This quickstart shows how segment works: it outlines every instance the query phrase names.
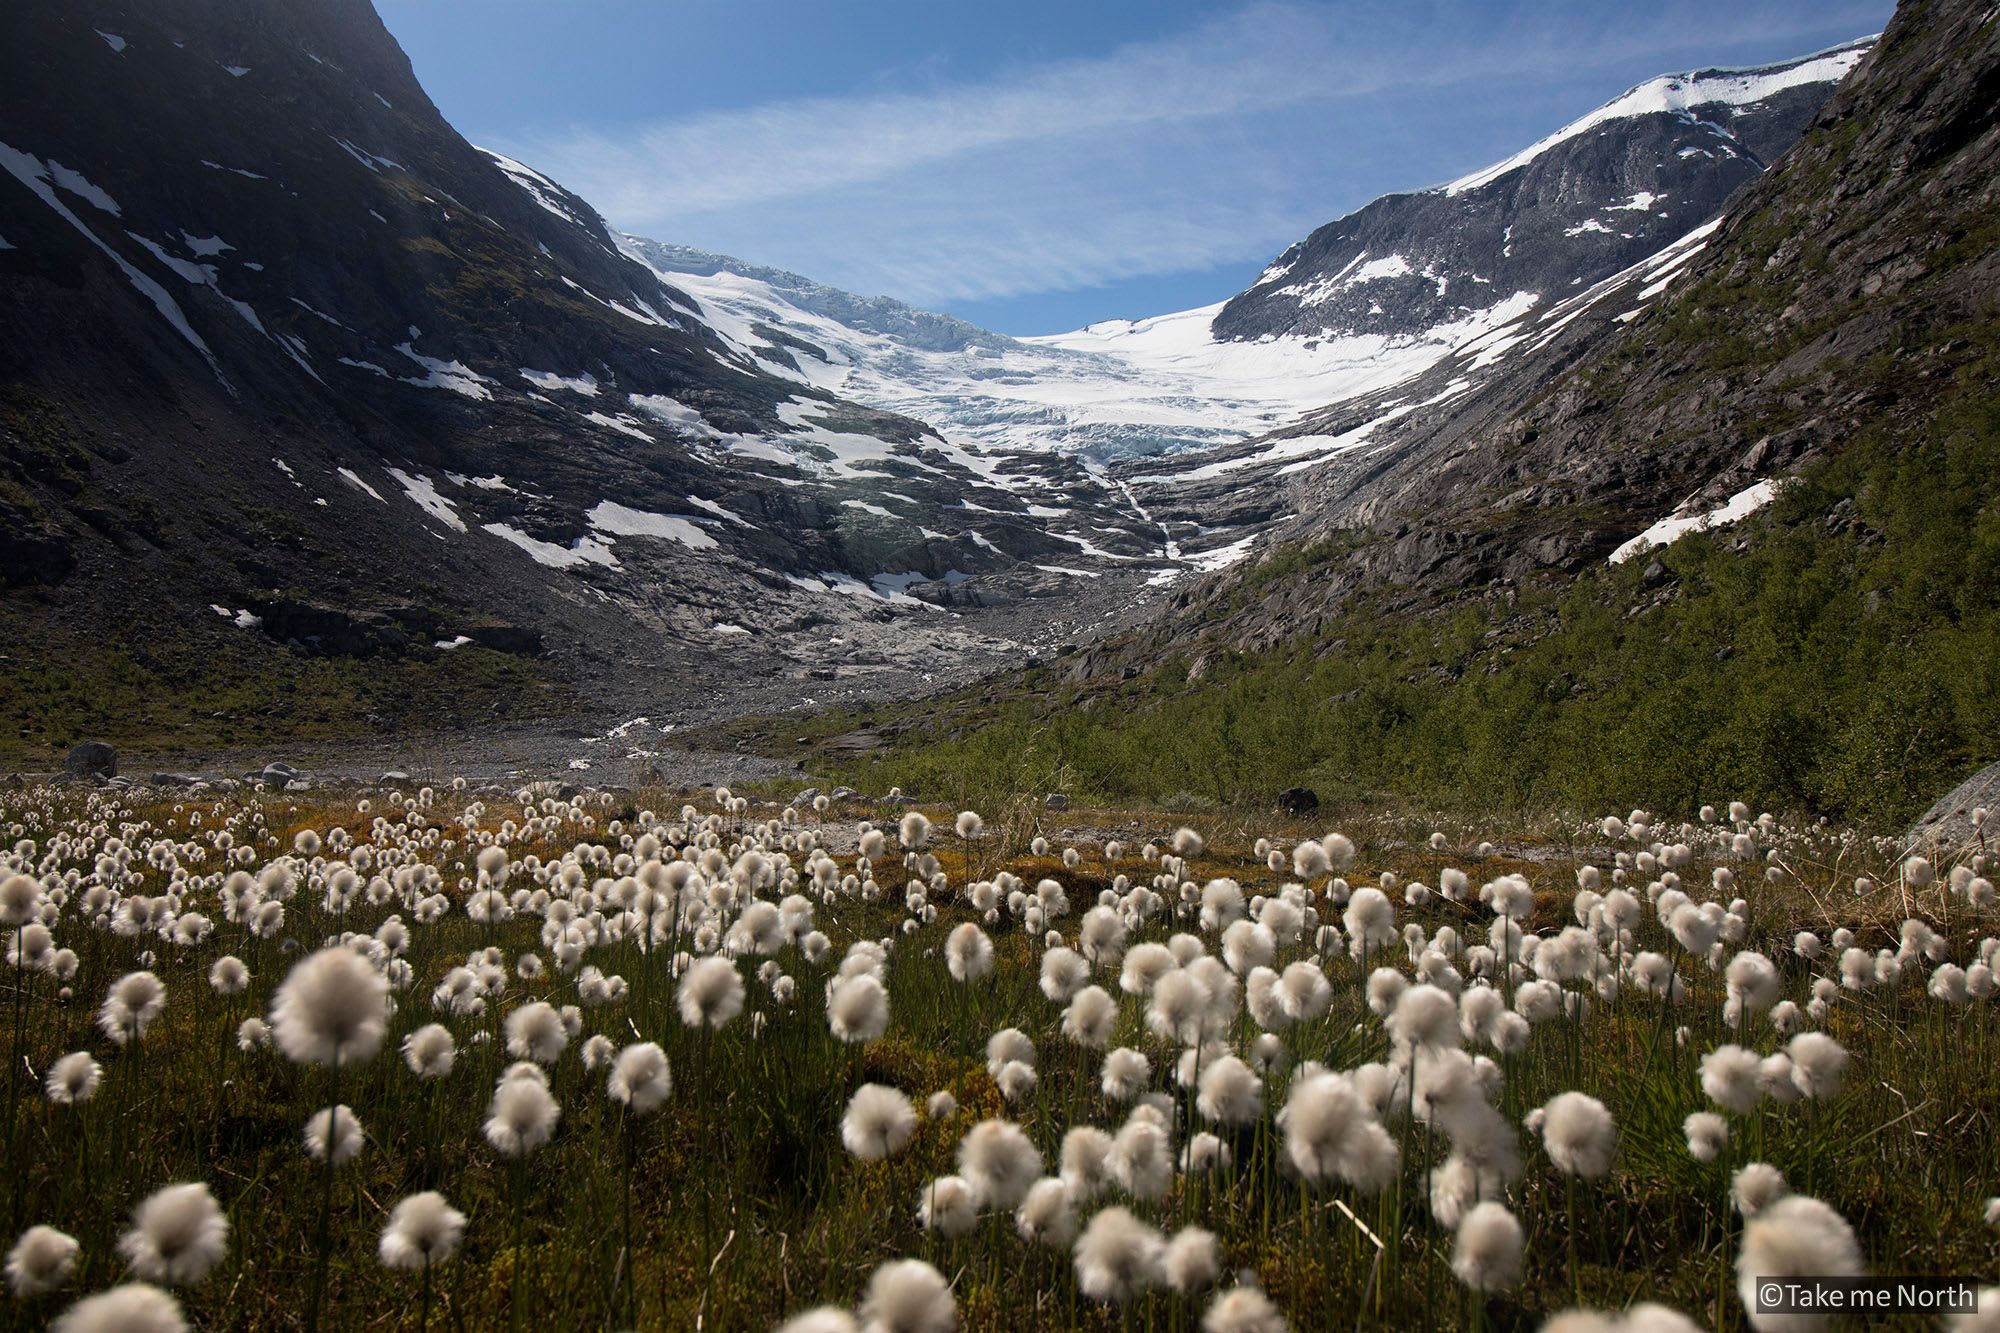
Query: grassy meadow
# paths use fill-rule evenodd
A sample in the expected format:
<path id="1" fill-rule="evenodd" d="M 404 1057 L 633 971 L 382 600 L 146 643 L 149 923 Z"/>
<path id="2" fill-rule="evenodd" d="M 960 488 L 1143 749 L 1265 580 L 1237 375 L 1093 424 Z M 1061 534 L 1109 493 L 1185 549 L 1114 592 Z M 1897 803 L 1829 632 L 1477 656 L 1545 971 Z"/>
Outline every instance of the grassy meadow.
<path id="1" fill-rule="evenodd" d="M 0 1327 L 172 1328 L 72 1303 L 146 1278 L 198 1329 L 805 1329 L 1003 1329 L 1536 1328 L 1569 1307 L 1630 1314 L 1628 1328 L 1748 1328 L 1737 1276 L 1797 1257 L 1888 1273 L 2000 1276 L 1995 904 L 1978 846 L 1925 862 L 1859 833 L 1726 811 L 1650 822 L 1576 815 L 1482 827 L 1414 813 L 1325 813 L 1307 821 L 1098 809 L 1049 814 L 1019 801 L 961 825 L 954 808 L 790 807 L 719 793 L 433 790 L 150 796 L 69 787 L 0 793 L 0 909 L 8 913 L 6 1244 L 36 1225 L 63 1233 L 11 1254 Z M 199 1181 L 191 1222 L 134 1213 L 156 1190 Z M 316 1159 L 307 1142 L 336 1102 L 351 1113 Z M 398 1203 L 428 1190 L 444 1197 L 427 1230 Z M 1786 1217 L 1781 1195 L 1820 1200 L 1835 1216 Z"/>

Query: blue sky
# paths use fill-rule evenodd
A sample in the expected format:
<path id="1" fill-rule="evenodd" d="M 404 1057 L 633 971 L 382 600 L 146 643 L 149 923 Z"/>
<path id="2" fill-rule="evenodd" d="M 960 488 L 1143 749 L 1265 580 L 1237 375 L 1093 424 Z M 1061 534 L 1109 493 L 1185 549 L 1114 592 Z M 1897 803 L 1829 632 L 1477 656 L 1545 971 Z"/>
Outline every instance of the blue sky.
<path id="1" fill-rule="evenodd" d="M 1891 0 L 1262 0 L 1231 5 L 1177 0 L 923 0 L 376 0 L 442 112 L 470 139 L 520 158 L 580 193 L 622 229 L 781 266 L 856 292 L 891 295 L 1019 335 L 1199 306 L 1233 295 L 1294 239 L 1383 193 L 1435 184 L 1500 159 L 1655 73 L 1784 59 L 1880 29 Z"/>

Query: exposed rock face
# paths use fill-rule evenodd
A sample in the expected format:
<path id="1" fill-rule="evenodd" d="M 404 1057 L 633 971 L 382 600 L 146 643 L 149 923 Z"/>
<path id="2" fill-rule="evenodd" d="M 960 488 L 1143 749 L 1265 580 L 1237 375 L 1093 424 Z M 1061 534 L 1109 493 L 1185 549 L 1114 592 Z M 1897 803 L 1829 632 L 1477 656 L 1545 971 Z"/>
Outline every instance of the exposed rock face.
<path id="1" fill-rule="evenodd" d="M 1269 560 L 1291 551 L 1295 568 L 1261 572 L 1253 558 L 1203 587 L 1177 591 L 1160 625 L 1071 660 L 1077 680 L 1170 650 L 1197 656 L 1209 645 L 1252 648 L 1333 635 L 1349 598 L 1367 591 L 1409 608 L 1483 597 L 1501 620 L 1517 587 L 1562 583 L 1666 517 L 1714 512 L 1867 430 L 1899 431 L 1963 388 L 1954 376 L 1973 350 L 1953 329 L 1986 325 L 2000 313 L 2000 247 L 1968 239 L 1993 236 L 2000 202 L 2000 22 L 1973 0 L 1905 0 L 1889 30 L 1815 117 L 1805 139 L 1736 197 L 1715 226 L 1545 312 L 1516 332 L 1506 357 L 1474 344 L 1392 394 L 1344 404 L 1223 456 L 1252 461 L 1177 490 L 1143 492 L 1160 516 L 1209 521 L 1291 444 L 1345 436 L 1352 446 L 1306 454 L 1315 464 L 1288 479 L 1293 518 L 1272 533 Z M 1856 366 L 1902 366 L 1856 389 Z"/>
<path id="2" fill-rule="evenodd" d="M 789 693 L 833 639 L 864 646 L 912 675 L 971 672 L 1051 629 L 1048 616 L 1012 613 L 1067 564 L 1142 586 L 1153 539 L 1112 532 L 1098 557 L 1048 533 L 1056 496 L 1076 531 L 1146 526 L 1111 488 L 1061 460 L 1003 466 L 908 417 L 844 399 L 786 370 L 800 352 L 781 329 L 718 328 L 698 301 L 625 252 L 589 205 L 523 165 L 476 149 L 444 122 L 367 0 L 253 6 L 83 0 L 0 8 L 0 553 L 0 621 L 43 616 L 80 637 L 109 634 L 169 642 L 198 659 L 217 643 L 316 655 L 421 662 L 468 643 L 533 656 L 586 693 L 699 698 L 722 665 Z M 980 341 L 945 318 L 802 287 L 798 298 L 927 342 Z M 978 633 L 934 609 L 947 600 L 960 609 L 999 609 L 996 634 Z"/>
<path id="3" fill-rule="evenodd" d="M 1718 211 L 1726 199 L 1790 147 L 1828 95 L 1833 82 L 1860 60 L 1866 41 L 1818 55 L 1753 70 L 1701 70 L 1652 80 L 1511 160 L 1439 189 L 1384 197 L 1316 231 L 1279 257 L 1256 284 L 1227 303 L 1214 321 L 1217 336 L 1232 339 L 1377 333 L 1394 336 L 1420 333 L 1524 292 L 1550 303 L 1655 253 Z"/>
<path id="4" fill-rule="evenodd" d="M 1989 822 L 1978 828 L 1973 825 L 1974 811 L 2000 809 L 2000 762 L 1980 770 L 1933 804 L 1908 831 L 1907 839 L 1913 847 L 1948 855 L 1964 850 L 1971 844 L 1985 851 L 1996 847 L 1994 826 Z"/>

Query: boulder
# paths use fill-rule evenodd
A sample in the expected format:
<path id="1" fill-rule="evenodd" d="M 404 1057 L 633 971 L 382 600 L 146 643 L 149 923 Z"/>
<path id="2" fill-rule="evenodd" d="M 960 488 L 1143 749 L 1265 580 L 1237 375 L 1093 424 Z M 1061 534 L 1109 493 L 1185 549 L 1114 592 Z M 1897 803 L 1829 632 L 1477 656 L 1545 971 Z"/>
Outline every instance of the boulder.
<path id="1" fill-rule="evenodd" d="M 1310 789 L 1302 786 L 1293 786 L 1285 789 L 1278 794 L 1276 801 L 1279 810 L 1289 815 L 1300 816 L 1310 814 L 1318 810 L 1320 803 L 1316 793 Z"/>
<path id="2" fill-rule="evenodd" d="M 1050 793 L 1045 796 L 1044 805 L 1045 810 L 1054 811 L 1062 811 L 1070 808 L 1070 799 L 1066 793 Z"/>
<path id="3" fill-rule="evenodd" d="M 1913 846 L 1928 847 L 1948 854 L 1981 842 L 1972 825 L 1972 813 L 1977 808 L 2000 809 L 2000 761 L 1979 770 L 1937 801 L 1910 829 L 1907 840 Z M 1984 829 L 1985 837 L 1990 841 L 2000 830 L 1989 820 Z"/>
<path id="4" fill-rule="evenodd" d="M 85 741 L 77 744 L 69 751 L 64 763 L 63 774 L 72 777 L 91 777 L 108 779 L 118 774 L 118 758 L 115 748 L 102 741 Z"/>
<path id="5" fill-rule="evenodd" d="M 202 780 L 195 775 L 171 772 L 156 772 L 148 779 L 151 786 L 166 788 L 189 788 L 199 785 Z"/>

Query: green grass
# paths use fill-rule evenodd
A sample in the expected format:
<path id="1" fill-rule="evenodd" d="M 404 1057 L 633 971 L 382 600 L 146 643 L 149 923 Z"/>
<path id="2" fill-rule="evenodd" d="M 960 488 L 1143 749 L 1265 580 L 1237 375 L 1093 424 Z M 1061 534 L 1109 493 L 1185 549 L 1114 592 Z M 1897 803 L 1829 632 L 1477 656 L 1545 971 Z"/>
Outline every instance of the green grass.
<path id="1" fill-rule="evenodd" d="M 572 707 L 573 696 L 535 661 L 471 645 L 449 652 L 422 652 L 403 659 L 319 657 L 293 652 L 248 630 L 136 625 L 116 639 L 83 634 L 23 605 L 0 618 L 0 763 L 44 771 L 58 769 L 69 746 L 83 739 L 103 739 L 123 748 L 172 754 L 220 746 L 300 743 L 463 728 L 493 721 L 557 715 Z"/>
<path id="2" fill-rule="evenodd" d="M 582 1011 L 586 1033 L 660 1041 L 673 1061 L 676 1094 L 636 1135 L 633 1267 L 618 1264 L 624 1156 L 616 1111 L 571 1044 L 551 1073 L 564 1116 L 553 1141 L 527 1160 L 522 1242 L 512 1243 L 510 1174 L 479 1134 L 488 1094 L 507 1058 L 477 1040 L 520 1002 L 576 999 L 563 979 L 520 980 L 479 1020 L 435 1014 L 429 990 L 474 948 L 547 955 L 535 916 L 488 928 L 457 912 L 415 932 L 384 1053 L 342 1074 L 340 1092 L 369 1133 L 365 1155 L 335 1176 L 328 1328 L 413 1328 L 417 1283 L 373 1259 L 385 1212 L 407 1192 L 436 1187 L 471 1218 L 465 1251 L 438 1275 L 436 1328 L 618 1327 L 629 1289 L 640 1328 L 762 1329 L 822 1299 L 851 1305 L 878 1263 L 924 1256 L 949 1276 L 967 1329 L 1193 1327 L 1206 1301 L 1156 1293 L 1125 1319 L 1078 1297 L 1065 1255 L 1029 1248 L 1002 1218 L 955 1242 L 927 1238 L 912 1220 L 920 1182 L 951 1169 L 956 1138 L 979 1117 L 1012 1114 L 1051 1161 L 1069 1125 L 1123 1120 L 1096 1095 L 1097 1058 L 1062 1039 L 1059 1008 L 1035 989 L 1038 943 L 1006 918 L 992 926 L 999 963 L 989 982 L 961 986 L 945 973 L 942 940 L 971 913 L 952 890 L 937 896 L 938 918 L 905 936 L 895 890 L 879 903 L 844 895 L 816 911 L 835 952 L 817 965 L 787 946 L 772 961 L 797 981 L 797 1000 L 781 1007 L 749 972 L 749 1010 L 704 1045 L 673 1013 L 668 953 L 624 941 L 593 948 L 585 961 L 628 979 L 626 1003 Z M 312 1264 L 318 1173 L 299 1148 L 305 1118 L 326 1100 L 327 1073 L 234 1048 L 237 1021 L 263 1010 L 291 962 L 331 933 L 375 930 L 395 904 L 328 913 L 310 884 L 289 901 L 281 938 L 253 940 L 197 886 L 181 905 L 214 917 L 215 934 L 192 947 L 125 937 L 83 921 L 78 884 L 55 931 L 80 957 L 66 996 L 44 975 L 0 993 L 15 1069 L 38 1077 L 61 1052 L 91 1048 L 107 1067 L 102 1089 L 81 1109 L 52 1106 L 22 1087 L 5 1184 L 14 1227 L 48 1221 L 84 1243 L 77 1291 L 118 1280 L 113 1243 L 133 1203 L 172 1180 L 206 1180 L 233 1221 L 229 1258 L 205 1283 L 182 1294 L 199 1328 L 296 1328 Z M 1840 996 L 1828 1028 L 1856 1057 L 1846 1091 L 1836 1099 L 1736 1117 L 1728 1163 L 1766 1159 L 1849 1217 L 1882 1272 L 1994 1274 L 1995 1249 L 1978 1211 L 2000 1173 L 1993 1005 L 1955 1011 L 1924 999 L 1915 968 L 1900 989 Z M 1680 1119 L 1702 1106 L 1695 1057 L 1723 1039 L 1718 975 L 1683 964 L 1692 993 L 1670 1016 L 1636 994 L 1596 1006 L 1585 1024 L 1547 1023 L 1509 1064 L 1501 1106 L 1512 1117 L 1571 1087 L 1603 1098 L 1621 1126 L 1622 1157 L 1608 1180 L 1588 1186 L 1577 1236 L 1584 1299 L 1599 1306 L 1663 1299 L 1711 1326 L 1743 1327 L 1731 1284 L 1716 1305 L 1736 1226 L 1721 1204 L 1725 1167 L 1695 1164 L 1680 1145 Z M 1249 1268 L 1297 1327 L 1464 1328 L 1475 1318 L 1446 1267 L 1450 1243 L 1421 1202 L 1424 1138 L 1395 1128 L 1406 1154 L 1401 1183 L 1379 1198 L 1302 1191 L 1276 1172 L 1274 1133 L 1232 1132 L 1237 1164 L 1229 1188 L 1185 1187 L 1140 1211 L 1168 1230 L 1199 1223 L 1220 1236 L 1225 1272 Z M 0 822 L 87 876 L 92 849 L 113 831 L 138 852 L 167 841 L 192 876 L 220 874 L 209 838 L 227 829 L 258 866 L 276 858 L 298 828 L 343 826 L 366 840 L 377 813 L 286 800 L 135 809 L 30 791 L 0 807 Z M 1362 847 L 1357 886 L 1388 870 L 1433 882 L 1448 863 L 1482 878 L 1521 871 L 1538 890 L 1533 930 L 1560 927 L 1592 837 L 1560 818 L 1507 829 L 1446 825 L 1454 851 L 1417 850 L 1433 822 L 1415 815 L 1349 825 Z M 1788 995 L 1802 1001 L 1810 972 L 1785 947 L 1825 900 L 1879 945 L 1904 909 L 1895 890 L 1856 902 L 1850 876 L 1879 867 L 1828 830 L 1773 840 L 1795 878 L 1753 891 L 1749 946 L 1779 958 Z M 1524 1175 L 1507 1200 L 1530 1231 L 1527 1281 L 1480 1312 L 1486 1327 L 1527 1329 L 1570 1300 L 1562 1182 L 1527 1138 Z M 910 1152 L 888 1164 L 859 1165 L 839 1149 L 838 1116 L 862 1080 L 890 1083 L 917 1099 L 952 1088 L 968 1110 L 949 1124 L 926 1120 Z M 891 936 L 892 1027 L 859 1052 L 828 1038 L 821 986 L 849 941 Z M 473 817 L 486 830 L 534 819 L 511 849 L 518 883 L 583 844 L 622 845 L 610 806 L 519 808 L 497 799 Z M 1090 848 L 1076 869 L 1025 850 L 1033 822 L 1002 817 L 974 852 L 976 872 L 1059 879 L 1079 912 L 1121 871 L 1141 880 L 1152 870 L 1131 849 L 1115 868 Z M 1329 964 L 1337 999 L 1329 1016 L 1285 1033 L 1292 1056 L 1348 1067 L 1388 1051 L 1379 1023 L 1363 1006 L 1356 963 Z M 96 1003 L 147 948 L 170 997 L 158 1025 L 121 1053 L 92 1026 Z M 981 1062 L 987 1034 L 1019 1025 L 1039 1048 L 1040 1089 L 1006 1112 Z M 1212 843 L 1187 876 L 1236 875 L 1251 893 L 1275 889 L 1235 818 L 1200 821 Z M 459 1066 L 433 1085 L 414 1080 L 395 1052 L 402 1034 L 437 1018 L 458 1034 Z M 405 846 L 377 831 L 388 860 L 433 863 L 449 885 L 471 871 L 464 842 Z M 1111 974 L 1096 977 L 1122 1001 L 1116 1041 L 1148 1050 L 1161 1083 L 1174 1052 L 1148 1033 Z M 250 964 L 251 990 L 233 1001 L 211 993 L 205 971 L 225 951 Z M 1435 900 L 1398 918 L 1483 933 L 1485 913 Z M 1933 900 L 1961 962 L 1993 923 Z M 58 1305 L 0 1301 L 0 1327 L 38 1327 Z M 1135 835 L 1165 836 L 1174 821 L 1130 812 L 1080 812 L 1077 818 L 1140 823 Z M 1371 1249 L 1339 1207 L 1393 1241 L 1393 1261 L 1374 1271 Z M 727 850 L 755 829 L 722 820 L 706 831 Z M 1463 850 L 1476 836 L 1514 835 L 1485 862 Z M 425 810 L 430 827 L 457 835 L 459 805 Z M 939 851 L 953 888 L 966 879 L 956 842 Z M 683 797 L 652 792 L 637 803 L 671 812 Z M 1762 1051 L 1777 1044 L 1760 1020 L 1744 1039 Z M 1649 915 L 1638 947 L 1666 947 Z M 1158 940 L 1177 927 L 1161 915 L 1142 934 Z M 1281 1105 L 1289 1075 L 1270 1078 L 1271 1106 Z"/>

